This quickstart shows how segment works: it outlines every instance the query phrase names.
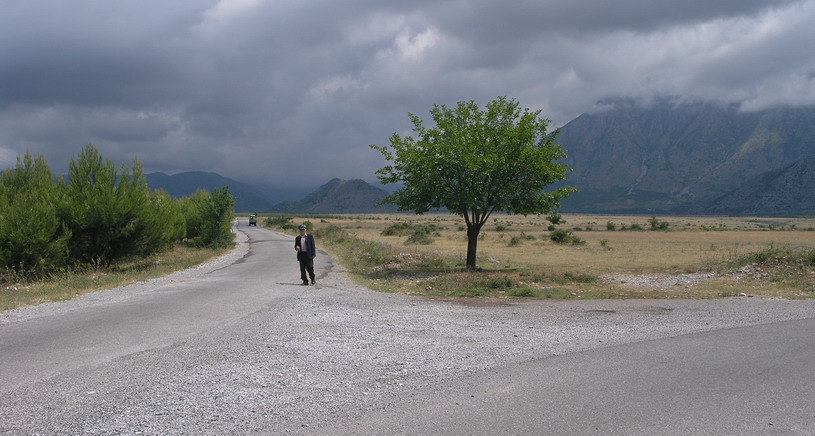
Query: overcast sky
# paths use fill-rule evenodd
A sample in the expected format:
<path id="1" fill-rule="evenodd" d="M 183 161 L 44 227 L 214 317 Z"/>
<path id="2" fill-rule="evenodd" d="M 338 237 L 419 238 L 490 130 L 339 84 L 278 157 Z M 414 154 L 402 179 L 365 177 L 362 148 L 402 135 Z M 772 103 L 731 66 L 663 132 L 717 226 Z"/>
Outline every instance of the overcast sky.
<path id="1" fill-rule="evenodd" d="M 386 163 L 368 144 L 386 145 L 391 133 L 410 133 L 409 111 L 428 121 L 431 106 L 473 99 L 481 105 L 501 95 L 513 98 L 560 126 L 608 98 L 623 97 L 645 101 L 656 96 L 714 100 L 740 104 L 745 111 L 783 104 L 815 105 L 815 0 L 302 0 L 0 0 L 0 169 L 12 167 L 25 151 L 44 155 L 55 174 L 66 171 L 68 161 L 90 142 L 118 165 L 138 156 L 148 172 L 212 171 L 237 180 L 278 186 L 318 186 L 335 177 L 375 181 L 374 171 Z"/>

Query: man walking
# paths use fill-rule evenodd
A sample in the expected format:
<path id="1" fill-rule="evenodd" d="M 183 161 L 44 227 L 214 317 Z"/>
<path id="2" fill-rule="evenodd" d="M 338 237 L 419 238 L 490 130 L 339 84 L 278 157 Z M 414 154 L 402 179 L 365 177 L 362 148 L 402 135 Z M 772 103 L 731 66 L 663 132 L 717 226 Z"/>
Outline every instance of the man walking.
<path id="1" fill-rule="evenodd" d="M 316 256 L 316 247 L 313 236 L 311 234 L 307 234 L 307 229 L 305 225 L 300 225 L 299 227 L 300 235 L 295 238 L 295 249 L 297 253 L 297 257 L 300 267 L 302 285 L 308 285 L 309 283 L 307 275 L 310 276 L 311 284 L 315 284 L 314 259 Z"/>

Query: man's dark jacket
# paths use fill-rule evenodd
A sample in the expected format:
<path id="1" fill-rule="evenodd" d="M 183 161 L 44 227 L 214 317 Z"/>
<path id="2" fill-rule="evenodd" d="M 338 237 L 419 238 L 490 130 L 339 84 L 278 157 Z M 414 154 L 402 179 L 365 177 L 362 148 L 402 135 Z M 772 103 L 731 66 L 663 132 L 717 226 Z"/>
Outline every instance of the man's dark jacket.
<path id="1" fill-rule="evenodd" d="M 298 235 L 295 239 L 295 247 L 301 247 L 301 250 L 297 252 L 297 259 L 300 260 L 303 258 L 300 256 L 305 256 L 309 259 L 316 257 L 316 248 L 313 236 L 310 234 L 306 234 L 304 244 L 301 244 L 301 239 L 302 237 Z"/>

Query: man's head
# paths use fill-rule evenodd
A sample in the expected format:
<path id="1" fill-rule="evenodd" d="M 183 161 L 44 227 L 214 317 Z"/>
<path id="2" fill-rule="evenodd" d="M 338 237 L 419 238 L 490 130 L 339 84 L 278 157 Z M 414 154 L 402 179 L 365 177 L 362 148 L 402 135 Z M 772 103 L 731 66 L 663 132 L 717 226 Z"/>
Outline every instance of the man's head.
<path id="1" fill-rule="evenodd" d="M 301 234 L 305 233 L 306 229 L 307 229 L 305 225 L 300 225 L 299 228 L 299 230 Z"/>

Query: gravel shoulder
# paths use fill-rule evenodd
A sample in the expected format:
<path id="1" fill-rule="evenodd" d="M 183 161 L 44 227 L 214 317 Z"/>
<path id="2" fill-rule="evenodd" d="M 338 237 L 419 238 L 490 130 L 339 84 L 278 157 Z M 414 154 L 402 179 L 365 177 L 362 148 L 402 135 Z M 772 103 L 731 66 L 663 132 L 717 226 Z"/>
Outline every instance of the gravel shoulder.
<path id="1" fill-rule="evenodd" d="M 264 307 L 237 322 L 170 346 L 126 356 L 101 366 L 64 374 L 47 381 L 48 389 L 36 385 L 16 390 L 3 397 L 0 407 L 0 434 L 293 434 L 318 433 L 321 426 L 386 407 L 410 397 L 411 393 L 459 380 L 490 369 L 597 348 L 714 330 L 815 317 L 815 302 L 751 298 L 709 300 L 535 301 L 438 300 L 378 293 L 353 283 L 337 265 L 322 271 L 318 286 L 306 288 L 272 307 Z M 125 301 L 131 293 L 144 293 L 227 266 L 243 258 L 249 250 L 246 236 L 240 232 L 237 250 L 203 266 L 160 279 L 89 295 L 70 301 L 0 313 L 0 325 L 56 314 L 88 305 Z"/>

